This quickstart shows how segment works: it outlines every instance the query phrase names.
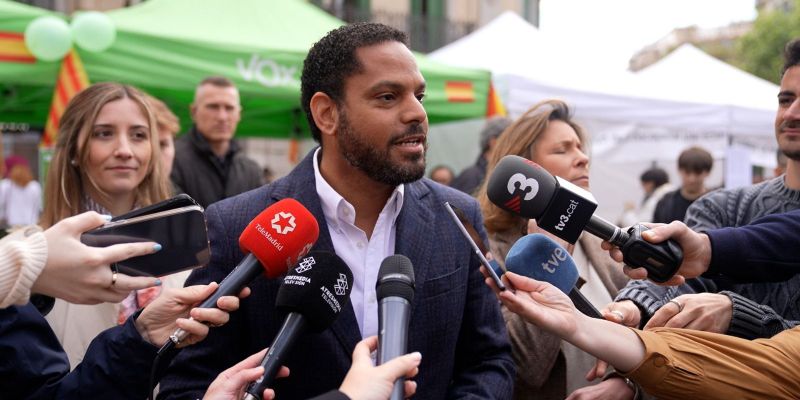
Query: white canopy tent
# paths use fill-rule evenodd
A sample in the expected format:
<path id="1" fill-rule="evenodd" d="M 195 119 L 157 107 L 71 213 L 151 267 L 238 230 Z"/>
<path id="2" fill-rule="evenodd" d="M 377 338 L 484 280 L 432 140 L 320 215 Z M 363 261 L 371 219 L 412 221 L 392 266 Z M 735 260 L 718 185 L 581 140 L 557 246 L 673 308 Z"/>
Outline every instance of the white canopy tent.
<path id="1" fill-rule="evenodd" d="M 752 160 L 761 165 L 774 166 L 774 140 L 772 124 L 777 87 L 725 64 L 697 50 L 682 49 L 638 74 L 621 71 L 600 71 L 558 43 L 557 38 L 550 38 L 515 14 L 508 11 L 477 31 L 430 54 L 432 59 L 453 65 L 488 69 L 493 72 L 495 85 L 512 117 L 520 115 L 532 105 L 544 99 L 561 98 L 574 108 L 576 118 L 591 135 L 591 189 L 599 201 L 599 214 L 612 220 L 621 213 L 624 202 L 639 202 L 642 195 L 638 176 L 654 162 L 677 178 L 675 159 L 682 150 L 692 145 L 699 145 L 709 150 L 720 161 L 732 143 L 748 149 Z M 722 164 L 717 162 L 709 182 L 714 186 L 722 183 Z M 432 138 L 431 148 L 441 140 L 451 141 L 454 137 Z M 431 159 L 432 163 L 448 162 Z"/>

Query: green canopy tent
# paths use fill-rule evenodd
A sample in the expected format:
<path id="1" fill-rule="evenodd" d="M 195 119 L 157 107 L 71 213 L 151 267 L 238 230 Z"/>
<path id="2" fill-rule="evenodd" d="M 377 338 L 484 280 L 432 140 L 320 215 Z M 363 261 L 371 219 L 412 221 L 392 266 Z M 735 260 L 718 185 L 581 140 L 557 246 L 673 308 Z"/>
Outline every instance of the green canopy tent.
<path id="1" fill-rule="evenodd" d="M 4 0 L 0 0 L 0 123 L 17 123 L 43 127 L 47 116 L 59 65 L 54 62 L 40 62 L 33 60 L 17 60 L 13 58 L 20 54 L 14 50 L 22 39 L 21 35 L 29 23 L 37 17 L 55 14 L 46 10 L 22 4 Z M 13 36 L 18 33 L 18 37 Z"/>
<path id="2" fill-rule="evenodd" d="M 317 39 L 344 23 L 303 0 L 236 0 L 149 0 L 138 5 L 108 12 L 117 29 L 116 41 L 108 50 L 96 54 L 78 49 L 91 82 L 118 81 L 133 84 L 164 100 L 180 116 L 185 129 L 189 120 L 188 111 L 195 85 L 207 75 L 221 75 L 232 79 L 241 91 L 243 115 L 238 131 L 239 136 L 286 138 L 308 130 L 299 102 L 299 78 L 306 52 Z M 447 67 L 430 61 L 420 54 L 416 56 L 428 86 L 425 105 L 431 123 L 485 116 L 490 79 L 490 72 Z M 44 124 L 58 70 L 58 62 L 37 62 L 33 64 L 5 63 L 0 61 L 0 120 L 10 120 L 40 126 Z M 44 10 L 0 0 L 0 31 L 22 32 L 31 19 L 50 13 Z"/>

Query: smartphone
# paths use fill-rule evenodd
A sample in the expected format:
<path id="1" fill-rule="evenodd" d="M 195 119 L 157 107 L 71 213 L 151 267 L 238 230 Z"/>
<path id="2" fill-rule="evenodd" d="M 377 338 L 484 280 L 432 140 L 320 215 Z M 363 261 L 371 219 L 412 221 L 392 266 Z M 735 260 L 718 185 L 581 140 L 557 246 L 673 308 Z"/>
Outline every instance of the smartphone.
<path id="1" fill-rule="evenodd" d="M 187 194 L 179 194 L 171 198 L 145 207 L 143 207 L 115 217 L 111 219 L 111 222 L 138 217 L 139 216 L 151 214 L 171 209 L 195 205 L 200 207 L 199 203 Z"/>
<path id="2" fill-rule="evenodd" d="M 162 276 L 207 265 L 210 259 L 210 250 L 203 208 L 198 205 L 190 205 L 131 217 L 127 214 L 100 227 L 82 234 L 81 241 L 88 246 L 105 247 L 119 243 L 142 242 L 152 241 L 161 244 L 162 249 L 155 253 L 131 258 L 119 262 L 114 265 L 120 273 L 135 276 Z"/>
<path id="3" fill-rule="evenodd" d="M 499 289 L 503 291 L 507 289 L 505 285 L 500 278 L 484 255 L 484 251 L 480 248 L 465 226 L 466 223 L 477 237 L 477 241 L 481 241 L 475 229 L 466 218 L 462 211 L 446 202 L 445 201 L 444 205 L 455 224 L 457 225 L 465 238 L 472 248 L 481 263 L 489 273 L 491 277 Z"/>

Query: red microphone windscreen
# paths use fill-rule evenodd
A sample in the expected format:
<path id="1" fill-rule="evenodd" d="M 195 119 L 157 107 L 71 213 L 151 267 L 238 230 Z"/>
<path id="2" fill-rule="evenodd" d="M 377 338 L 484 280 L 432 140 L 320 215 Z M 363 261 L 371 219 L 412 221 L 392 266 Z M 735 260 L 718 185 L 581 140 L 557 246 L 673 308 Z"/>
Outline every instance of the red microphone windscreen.
<path id="1" fill-rule="evenodd" d="M 319 232 L 319 226 L 313 215 L 299 202 L 290 198 L 279 201 L 268 207 L 252 220 L 240 235 L 239 244 L 242 251 L 246 254 L 252 253 L 259 261 L 265 269 L 265 275 L 269 278 L 274 278 L 282 275 L 308 253 L 318 238 Z"/>

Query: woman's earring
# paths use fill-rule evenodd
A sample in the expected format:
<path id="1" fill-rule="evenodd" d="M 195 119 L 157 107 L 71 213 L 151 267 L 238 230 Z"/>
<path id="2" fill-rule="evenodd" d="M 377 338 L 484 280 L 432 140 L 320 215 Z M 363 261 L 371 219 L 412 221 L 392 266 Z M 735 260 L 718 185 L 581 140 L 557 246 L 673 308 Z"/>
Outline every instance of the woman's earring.
<path id="1" fill-rule="evenodd" d="M 71 165 L 75 167 L 79 166 L 78 165 L 78 162 L 74 159 L 73 158 L 70 162 Z"/>

